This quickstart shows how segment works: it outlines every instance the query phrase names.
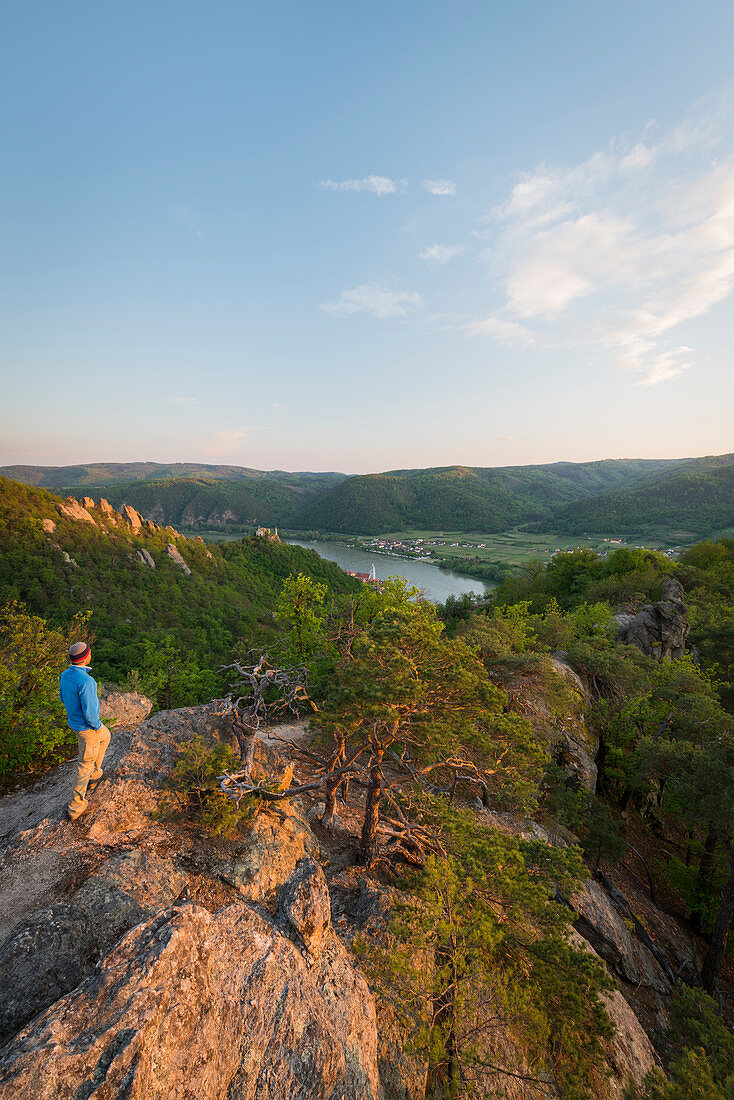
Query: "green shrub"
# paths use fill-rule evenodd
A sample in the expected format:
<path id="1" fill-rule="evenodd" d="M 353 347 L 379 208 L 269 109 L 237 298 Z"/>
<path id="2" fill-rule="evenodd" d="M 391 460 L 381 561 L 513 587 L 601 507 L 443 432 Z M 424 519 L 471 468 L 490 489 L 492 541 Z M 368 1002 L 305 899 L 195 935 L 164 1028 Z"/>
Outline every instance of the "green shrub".
<path id="1" fill-rule="evenodd" d="M 19 603 L 9 602 L 0 610 L 0 781 L 6 781 L 13 775 L 68 758 L 77 744 L 76 734 L 69 729 L 64 708 L 59 698 L 58 677 L 68 663 L 67 652 L 71 641 L 85 638 L 86 615 L 77 616 L 66 630 L 50 628 L 42 618 L 29 613 Z"/>
<path id="2" fill-rule="evenodd" d="M 222 742 L 207 743 L 197 734 L 182 745 L 171 776 L 164 783 L 164 793 L 161 804 L 161 815 L 167 817 L 187 817 L 197 822 L 211 835 L 229 836 L 239 825 L 253 821 L 260 808 L 260 799 L 243 798 L 238 805 L 231 800 L 218 787 L 218 777 L 224 773 L 237 771 L 240 766 L 239 759 L 231 747 Z"/>
<path id="3" fill-rule="evenodd" d="M 643 1100 L 734 1100 L 734 1036 L 718 1013 L 716 1003 L 701 990 L 680 986 L 670 1004 L 671 1029 L 667 1037 L 672 1048 L 678 1053 L 670 1067 L 670 1080 L 659 1071 L 653 1071 L 646 1080 L 642 1096 Z"/>

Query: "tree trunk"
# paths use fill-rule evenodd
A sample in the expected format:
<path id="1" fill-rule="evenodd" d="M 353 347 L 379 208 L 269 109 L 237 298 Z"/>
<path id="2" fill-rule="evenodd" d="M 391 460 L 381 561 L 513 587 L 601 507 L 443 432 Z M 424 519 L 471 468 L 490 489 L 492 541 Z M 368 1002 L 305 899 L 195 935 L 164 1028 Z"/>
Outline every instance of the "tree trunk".
<path id="1" fill-rule="evenodd" d="M 452 948 L 445 946 L 436 950 L 436 968 L 447 966 L 452 979 L 447 989 L 443 990 L 433 1001 L 433 1015 L 434 1025 L 440 1029 L 442 1034 L 444 1058 L 439 1065 L 435 1065 L 429 1070 L 427 1096 L 454 1097 L 458 1081 L 458 1070 L 459 1064 L 457 1039 L 456 998 L 455 943 Z"/>
<path id="2" fill-rule="evenodd" d="M 325 808 L 321 820 L 321 825 L 326 828 L 331 827 L 335 815 L 337 791 L 342 780 L 342 776 L 333 777 L 333 772 L 343 764 L 346 758 L 345 739 L 344 735 L 338 735 L 337 746 L 329 764 L 329 777 L 326 782 L 325 791 Z"/>
<path id="3" fill-rule="evenodd" d="M 373 744 L 370 765 L 370 777 L 366 801 L 364 822 L 361 836 L 360 859 L 363 865 L 369 869 L 373 866 L 377 853 L 377 830 L 382 789 L 381 765 L 384 754 L 384 747 L 379 744 Z"/>
<path id="4" fill-rule="evenodd" d="M 244 779 L 249 782 L 250 781 L 254 757 L 256 734 L 256 727 L 245 723 L 235 718 L 233 722 L 233 727 L 237 740 L 243 767 Z"/>
<path id="5" fill-rule="evenodd" d="M 702 925 L 702 910 L 706 900 L 710 895 L 715 853 L 719 838 L 717 833 L 712 828 L 707 835 L 704 844 L 695 885 L 691 921 L 695 930 L 700 932 Z"/>
<path id="6" fill-rule="evenodd" d="M 729 929 L 734 913 L 734 842 L 729 850 L 728 869 L 728 878 L 723 890 L 709 949 L 702 968 L 701 974 L 704 987 L 709 994 L 714 995 L 716 991 L 719 973 L 727 943 Z"/>

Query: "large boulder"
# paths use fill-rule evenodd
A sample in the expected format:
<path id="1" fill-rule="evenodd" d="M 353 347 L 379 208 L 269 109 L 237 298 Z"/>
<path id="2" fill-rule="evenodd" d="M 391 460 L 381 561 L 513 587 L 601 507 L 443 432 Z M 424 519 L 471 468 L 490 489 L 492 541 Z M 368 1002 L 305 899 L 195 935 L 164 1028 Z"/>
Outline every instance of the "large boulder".
<path id="1" fill-rule="evenodd" d="M 145 565 L 152 570 L 156 569 L 155 561 L 149 551 L 145 548 L 141 548 L 136 551 L 136 556 L 140 563 Z"/>
<path id="2" fill-rule="evenodd" d="M 659 661 L 677 659 L 683 656 L 690 627 L 687 620 L 687 608 L 683 599 L 684 591 L 679 581 L 672 577 L 665 577 L 662 586 L 662 599 L 655 604 L 646 604 L 635 616 L 621 611 L 614 617 L 619 641 L 630 645 L 634 645 L 647 655 Z"/>
<path id="3" fill-rule="evenodd" d="M 311 857 L 310 864 L 318 854 L 318 844 L 300 807 L 287 800 L 272 804 L 258 814 L 226 874 L 227 880 L 245 897 L 259 901 L 267 901 L 288 880 L 305 857 Z"/>
<path id="4" fill-rule="evenodd" d="M 333 938 L 319 957 L 307 957 L 266 918 L 243 903 L 212 914 L 200 906 L 187 904 L 167 910 L 138 925 L 113 948 L 90 976 L 18 1034 L 0 1058 L 0 1082 L 5 1100 L 68 1100 L 125 1096 L 129 1100 L 254 1100 L 332 1100 L 337 1097 L 376 1100 L 379 1095 L 374 1002 L 362 977 L 353 970 L 345 951 Z"/>
<path id="5" fill-rule="evenodd" d="M 150 699 L 137 692 L 120 692 L 110 689 L 102 689 L 100 701 L 100 714 L 104 722 L 114 720 L 117 725 L 125 728 L 138 725 L 146 719 L 152 710 L 153 704 Z"/>
<path id="6" fill-rule="evenodd" d="M 167 543 L 167 555 L 182 571 L 187 576 L 191 575 L 191 570 L 183 557 L 173 543 Z"/>
<path id="7" fill-rule="evenodd" d="M 317 955 L 321 953 L 324 939 L 329 930 L 331 917 L 330 896 L 323 871 L 318 863 L 310 857 L 303 857 L 297 864 L 293 874 L 281 891 L 278 902 L 278 916 L 281 922 L 291 928 L 307 950 Z"/>

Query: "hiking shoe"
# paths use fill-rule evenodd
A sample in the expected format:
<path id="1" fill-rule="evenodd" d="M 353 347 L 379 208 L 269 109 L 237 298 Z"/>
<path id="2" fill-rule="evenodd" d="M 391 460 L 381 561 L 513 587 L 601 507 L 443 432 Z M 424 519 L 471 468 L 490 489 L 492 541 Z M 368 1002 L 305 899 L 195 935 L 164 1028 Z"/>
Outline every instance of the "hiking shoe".
<path id="1" fill-rule="evenodd" d="M 84 815 L 88 813 L 90 809 L 90 805 L 86 805 L 76 816 L 72 817 L 67 807 L 67 815 L 68 819 L 71 823 L 75 823 L 81 819 Z"/>

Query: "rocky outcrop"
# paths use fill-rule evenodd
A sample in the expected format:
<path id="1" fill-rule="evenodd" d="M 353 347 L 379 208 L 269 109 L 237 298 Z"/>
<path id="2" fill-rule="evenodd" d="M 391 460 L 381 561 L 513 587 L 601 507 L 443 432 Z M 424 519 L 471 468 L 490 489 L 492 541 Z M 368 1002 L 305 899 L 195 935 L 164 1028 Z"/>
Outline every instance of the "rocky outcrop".
<path id="1" fill-rule="evenodd" d="M 120 510 L 120 514 L 125 524 L 129 527 L 133 534 L 139 533 L 145 521 L 141 515 L 131 506 L 126 504 Z"/>
<path id="2" fill-rule="evenodd" d="M 660 1061 L 643 1026 L 619 990 L 601 993 L 601 1000 L 614 1028 L 613 1036 L 603 1042 L 606 1058 L 615 1075 L 606 1084 L 608 1100 L 624 1100 L 628 1095 L 626 1086 L 632 1081 L 637 1088 L 641 1087 L 645 1077 L 652 1069 L 660 1066 Z M 595 955 L 589 943 L 577 932 L 572 931 L 570 938 L 574 946 Z"/>
<path id="3" fill-rule="evenodd" d="M 666 994 L 671 993 L 671 983 L 653 954 L 639 939 L 600 883 L 590 878 L 573 900 L 578 916 L 574 926 L 603 958 L 618 977 L 636 986 L 645 986 L 659 993 Z"/>
<path id="4" fill-rule="evenodd" d="M 107 1098 L 233 1100 L 424 1100 L 427 1068 L 425 1058 L 412 1050 L 404 1024 L 389 1003 L 374 999 L 347 948 L 357 934 L 378 941 L 388 925 L 400 891 L 377 882 L 335 852 L 336 835 L 310 829 L 307 805 L 274 801 L 235 839 L 210 838 L 192 825 L 161 818 L 161 785 L 173 767 L 180 744 L 197 734 L 230 741 L 232 730 L 225 702 L 164 712 L 133 726 L 149 701 L 129 695 L 114 727 L 105 780 L 92 797 L 90 813 L 73 825 L 62 819 L 75 768 L 65 764 L 37 787 L 0 800 L 0 834 L 6 834 L 0 869 L 0 1025 L 8 1044 L 0 1052 L 0 1093 L 11 1100 L 103 1100 Z M 620 993 L 609 994 L 608 1009 L 619 1028 L 606 1053 L 615 1075 L 594 1096 L 622 1100 L 624 1083 L 641 1075 L 655 1060 L 643 1029 Z M 574 899 L 592 950 L 594 933 L 623 980 L 638 980 L 653 997 L 658 973 L 645 967 L 607 910 L 610 901 L 590 888 L 590 903 Z M 285 749 L 266 739 L 257 743 L 254 776 L 286 783 L 293 767 L 280 755 L 303 728 L 282 728 Z M 503 1025 L 491 1029 L 486 1061 L 527 1072 L 522 1035 Z M 483 822 L 547 844 L 557 842 L 538 826 L 482 809 Z M 525 1098 L 523 1082 L 488 1070 L 482 1088 L 510 1100 Z M 348 841 L 352 808 L 344 805 L 344 835 Z M 431 958 L 418 950 L 420 968 L 432 966 Z M 325 875 L 314 830 L 322 837 Z"/>
<path id="5" fill-rule="evenodd" d="M 342 947 L 334 939 L 305 954 L 278 931 L 272 920 L 242 903 L 211 914 L 201 906 L 187 904 L 162 912 L 135 928 L 117 944 L 73 994 L 61 999 L 17 1037 L 0 1061 L 0 1077 L 7 1100 L 73 1100 L 82 1096 L 123 1096 L 145 1100 L 205 1100 L 209 1098 L 318 1100 L 340 1096 L 374 1100 L 379 1096 L 374 1005 L 364 980 L 353 970 Z"/>
<path id="6" fill-rule="evenodd" d="M 8 909 L 6 927 L 16 921 L 0 948 L 0 1023 L 9 1042 L 0 1056 L 0 1089 L 5 1097 L 30 1099 L 120 1096 L 177 1100 L 181 1097 L 236 1098 L 377 1100 L 379 1093 L 375 1001 L 331 927 L 329 894 L 321 867 L 315 861 L 316 843 L 298 806 L 276 807 L 259 815 L 251 838 L 217 844 L 160 821 L 158 814 L 161 777 L 171 770 L 177 744 L 194 734 L 230 737 L 228 719 L 217 705 L 162 713 L 127 734 L 114 727 L 109 774 L 92 797 L 92 810 L 77 825 L 62 820 L 73 778 L 73 765 L 59 769 L 54 811 L 53 785 L 43 796 L 23 791 L 0 810 L 0 828 L 8 837 L 0 868 L 0 899 L 16 890 L 17 905 Z M 262 745 L 255 759 L 260 769 L 276 750 Z M 233 886 L 230 871 L 243 866 L 241 885 Z"/>
<path id="7" fill-rule="evenodd" d="M 104 513 L 106 521 L 110 523 L 113 526 L 117 526 L 119 517 L 117 512 L 116 512 L 105 498 L 101 498 L 99 502 L 99 508 Z"/>
<path id="8" fill-rule="evenodd" d="M 580 787 L 593 793 L 596 789 L 598 771 L 596 760 L 599 748 L 599 737 L 591 731 L 585 720 L 584 711 L 586 692 L 584 685 L 577 673 L 557 655 L 552 658 L 553 669 L 562 678 L 575 694 L 574 702 L 556 724 L 556 734 L 553 744 L 555 754 L 567 771 L 578 783 Z"/>
<path id="9" fill-rule="evenodd" d="M 151 520 L 145 518 L 130 505 L 124 505 L 120 512 L 116 511 L 105 498 L 101 498 L 98 507 L 92 497 L 84 497 L 81 502 L 72 497 L 67 497 L 63 504 L 56 505 L 60 515 L 73 521 L 90 522 L 104 530 L 112 527 L 127 528 L 133 536 L 143 533 L 156 534 L 164 532 L 169 539 L 176 539 L 182 537 L 173 527 L 163 528 Z M 43 519 L 43 530 L 52 534 L 56 526 L 53 520 Z M 96 518 L 90 514 L 90 509 L 95 509 L 97 513 Z M 144 549 L 143 554 L 148 554 Z"/>
<path id="10" fill-rule="evenodd" d="M 168 543 L 167 548 L 168 557 L 179 567 L 186 576 L 191 575 L 191 569 L 190 568 L 178 550 L 172 543 Z"/>
<path id="11" fill-rule="evenodd" d="M 528 671 L 504 684 L 513 710 L 526 716 L 530 721 L 536 734 L 546 743 L 552 755 L 565 770 L 574 783 L 586 790 L 595 791 L 597 778 L 596 758 L 599 747 L 599 738 L 587 726 L 584 714 L 586 691 L 580 678 L 559 653 L 550 658 L 540 669 Z"/>
<path id="12" fill-rule="evenodd" d="M 114 720 L 118 725 L 126 728 L 143 722 L 151 712 L 153 705 L 152 701 L 140 693 L 134 692 L 120 692 L 110 689 L 102 689 L 100 703 L 100 711 L 103 721 L 107 722 Z"/>
<path id="13" fill-rule="evenodd" d="M 267 900 L 286 882 L 306 857 L 317 858 L 319 853 L 318 843 L 299 807 L 286 800 L 257 816 L 235 858 L 223 873 L 228 881 L 245 897 L 255 900 Z"/>
<path id="14" fill-rule="evenodd" d="M 50 540 L 51 547 L 59 553 L 64 562 L 77 568 L 77 562 L 58 544 Z"/>
<path id="15" fill-rule="evenodd" d="M 155 569 L 156 567 L 154 559 L 147 549 L 141 548 L 136 551 L 136 557 L 141 563 L 151 569 Z"/>
<path id="16" fill-rule="evenodd" d="M 74 497 L 66 497 L 63 503 L 57 505 L 58 510 L 61 515 L 72 520 L 80 522 L 85 522 L 97 526 L 95 519 Z"/>
<path id="17" fill-rule="evenodd" d="M 646 604 L 636 615 L 620 612 L 612 619 L 617 625 L 619 641 L 634 645 L 647 655 L 661 661 L 681 658 L 685 651 L 687 637 L 690 629 L 687 619 L 687 608 L 683 599 L 684 591 L 679 581 L 672 577 L 665 577 L 662 586 L 662 599 L 655 604 Z"/>

